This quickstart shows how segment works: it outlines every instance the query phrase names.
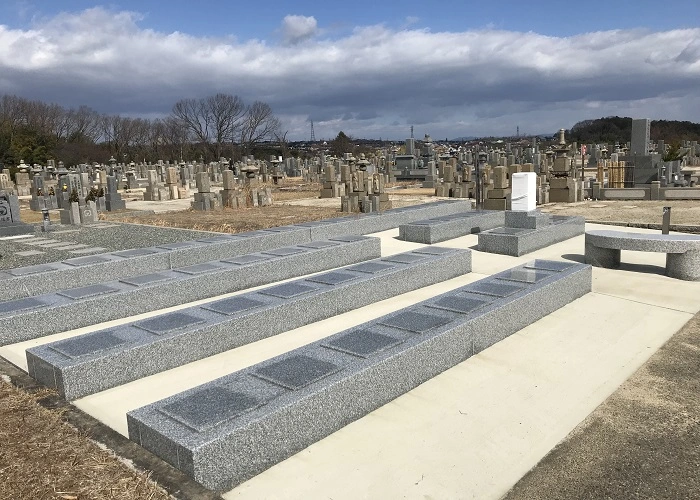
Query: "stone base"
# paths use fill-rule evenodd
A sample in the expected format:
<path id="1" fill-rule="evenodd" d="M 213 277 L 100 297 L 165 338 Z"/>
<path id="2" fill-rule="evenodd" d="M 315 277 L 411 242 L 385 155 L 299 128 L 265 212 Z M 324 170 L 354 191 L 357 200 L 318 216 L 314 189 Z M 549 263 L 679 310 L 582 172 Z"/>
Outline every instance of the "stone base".
<path id="1" fill-rule="evenodd" d="M 498 227 L 504 225 L 504 211 L 479 211 L 475 210 L 454 215 L 425 220 L 399 226 L 399 239 L 419 243 L 432 244 Z"/>
<path id="2" fill-rule="evenodd" d="M 128 430 L 131 439 L 209 488 L 218 491 L 227 490 L 258 474 L 472 356 L 591 291 L 592 267 L 575 263 L 538 260 L 470 284 L 344 331 L 160 401 L 127 413 Z"/>
<path id="3" fill-rule="evenodd" d="M 536 229 L 502 227 L 479 233 L 477 250 L 487 252 L 515 256 L 520 256 L 558 242 L 563 241 L 578 235 L 585 234 L 585 220 L 581 217 L 552 216 L 550 224 Z"/>
<path id="4" fill-rule="evenodd" d="M 35 230 L 34 226 L 29 224 L 21 223 L 0 223 L 0 237 L 14 236 L 21 235 L 30 234 L 34 234 Z"/>

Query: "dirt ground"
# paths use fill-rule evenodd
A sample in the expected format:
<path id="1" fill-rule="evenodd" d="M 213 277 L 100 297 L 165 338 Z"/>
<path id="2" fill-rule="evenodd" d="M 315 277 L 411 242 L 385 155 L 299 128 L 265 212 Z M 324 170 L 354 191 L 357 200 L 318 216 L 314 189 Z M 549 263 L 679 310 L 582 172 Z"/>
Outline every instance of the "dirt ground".
<path id="1" fill-rule="evenodd" d="M 59 410 L 49 410 L 40 406 L 37 401 L 50 395 L 51 391 L 45 390 L 31 394 L 15 388 L 4 380 L 0 380 L 0 498 L 17 500 L 24 499 L 28 500 L 141 499 L 164 500 L 170 496 L 146 475 L 137 472 L 63 421 L 63 412 Z"/>
<path id="2" fill-rule="evenodd" d="M 587 221 L 615 221 L 632 223 L 661 224 L 664 206 L 671 206 L 671 224 L 678 225 L 700 225 L 700 202 L 689 200 L 641 201 L 627 201 L 585 201 L 571 204 L 561 203 L 548 204 L 540 208 L 541 211 L 559 215 L 576 215 L 585 217 Z"/>

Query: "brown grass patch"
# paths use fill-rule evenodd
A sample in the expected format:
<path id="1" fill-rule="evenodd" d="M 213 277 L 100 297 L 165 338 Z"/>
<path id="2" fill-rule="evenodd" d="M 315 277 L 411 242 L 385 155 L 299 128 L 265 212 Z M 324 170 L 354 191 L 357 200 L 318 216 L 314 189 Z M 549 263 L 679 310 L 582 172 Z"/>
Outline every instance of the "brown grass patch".
<path id="1" fill-rule="evenodd" d="M 37 400 L 52 394 L 48 389 L 31 394 L 19 390 L 0 379 L 0 498 L 4 499 L 61 500 L 106 499 L 169 499 L 169 495 L 144 474 L 132 469 L 63 421 L 61 410 L 49 410 L 39 405 Z"/>

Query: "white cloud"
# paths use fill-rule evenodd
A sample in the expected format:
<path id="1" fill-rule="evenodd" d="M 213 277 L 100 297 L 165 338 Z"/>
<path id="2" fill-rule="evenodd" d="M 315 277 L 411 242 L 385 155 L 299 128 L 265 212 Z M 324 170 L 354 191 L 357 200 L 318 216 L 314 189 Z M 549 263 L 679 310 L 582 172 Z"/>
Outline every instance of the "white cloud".
<path id="1" fill-rule="evenodd" d="M 312 16 L 288 15 L 283 19 L 281 29 L 284 41 L 288 44 L 295 44 L 313 37 L 318 32 L 317 20 Z"/>
<path id="2" fill-rule="evenodd" d="M 537 34 L 490 30 L 435 33 L 418 29 L 393 30 L 383 25 L 359 27 L 341 38 L 323 38 L 313 17 L 287 16 L 282 23 L 284 43 L 279 45 L 262 40 L 238 41 L 234 39 L 197 37 L 182 33 L 162 33 L 142 28 L 139 13 L 110 11 L 97 8 L 37 22 L 27 31 L 0 26 L 0 92 L 72 106 L 87 104 L 102 112 L 132 114 L 168 113 L 177 100 L 226 92 L 240 95 L 245 101 L 267 101 L 288 124 L 290 140 L 309 137 L 308 118 L 312 119 L 317 137 L 334 137 L 340 129 L 355 136 L 403 138 L 414 123 L 418 134 L 429 133 L 435 137 L 511 133 L 518 124 L 522 132 L 541 133 L 569 127 L 578 120 L 618 114 L 697 121 L 700 111 L 700 28 L 659 32 L 632 30 L 617 30 L 560 38 Z"/>

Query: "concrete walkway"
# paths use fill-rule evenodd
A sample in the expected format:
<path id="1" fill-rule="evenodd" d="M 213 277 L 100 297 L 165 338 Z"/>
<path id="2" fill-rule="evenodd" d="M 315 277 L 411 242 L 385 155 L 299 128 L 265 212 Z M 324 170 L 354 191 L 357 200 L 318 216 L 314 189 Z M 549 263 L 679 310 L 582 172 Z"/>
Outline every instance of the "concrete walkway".
<path id="1" fill-rule="evenodd" d="M 594 269 L 593 292 L 526 328 L 313 445 L 224 495 L 226 499 L 243 498 L 500 498 L 675 333 L 700 309 L 700 283 L 674 280 L 663 276 L 664 254 L 622 252 L 623 270 Z M 78 407 L 126 436 L 126 412 L 443 292 L 536 258 L 582 260 L 585 240 L 581 236 L 518 258 L 473 252 L 473 273 L 366 307 L 76 401 Z M 25 369 L 24 348 L 135 319 L 126 319 L 1 348 L 0 355 Z M 423 246 L 396 240 L 398 229 L 379 233 L 385 256 Z M 466 248 L 476 245 L 477 236 L 471 235 L 439 244 L 443 246 Z M 606 226 L 587 225 L 587 229 L 600 229 Z"/>

